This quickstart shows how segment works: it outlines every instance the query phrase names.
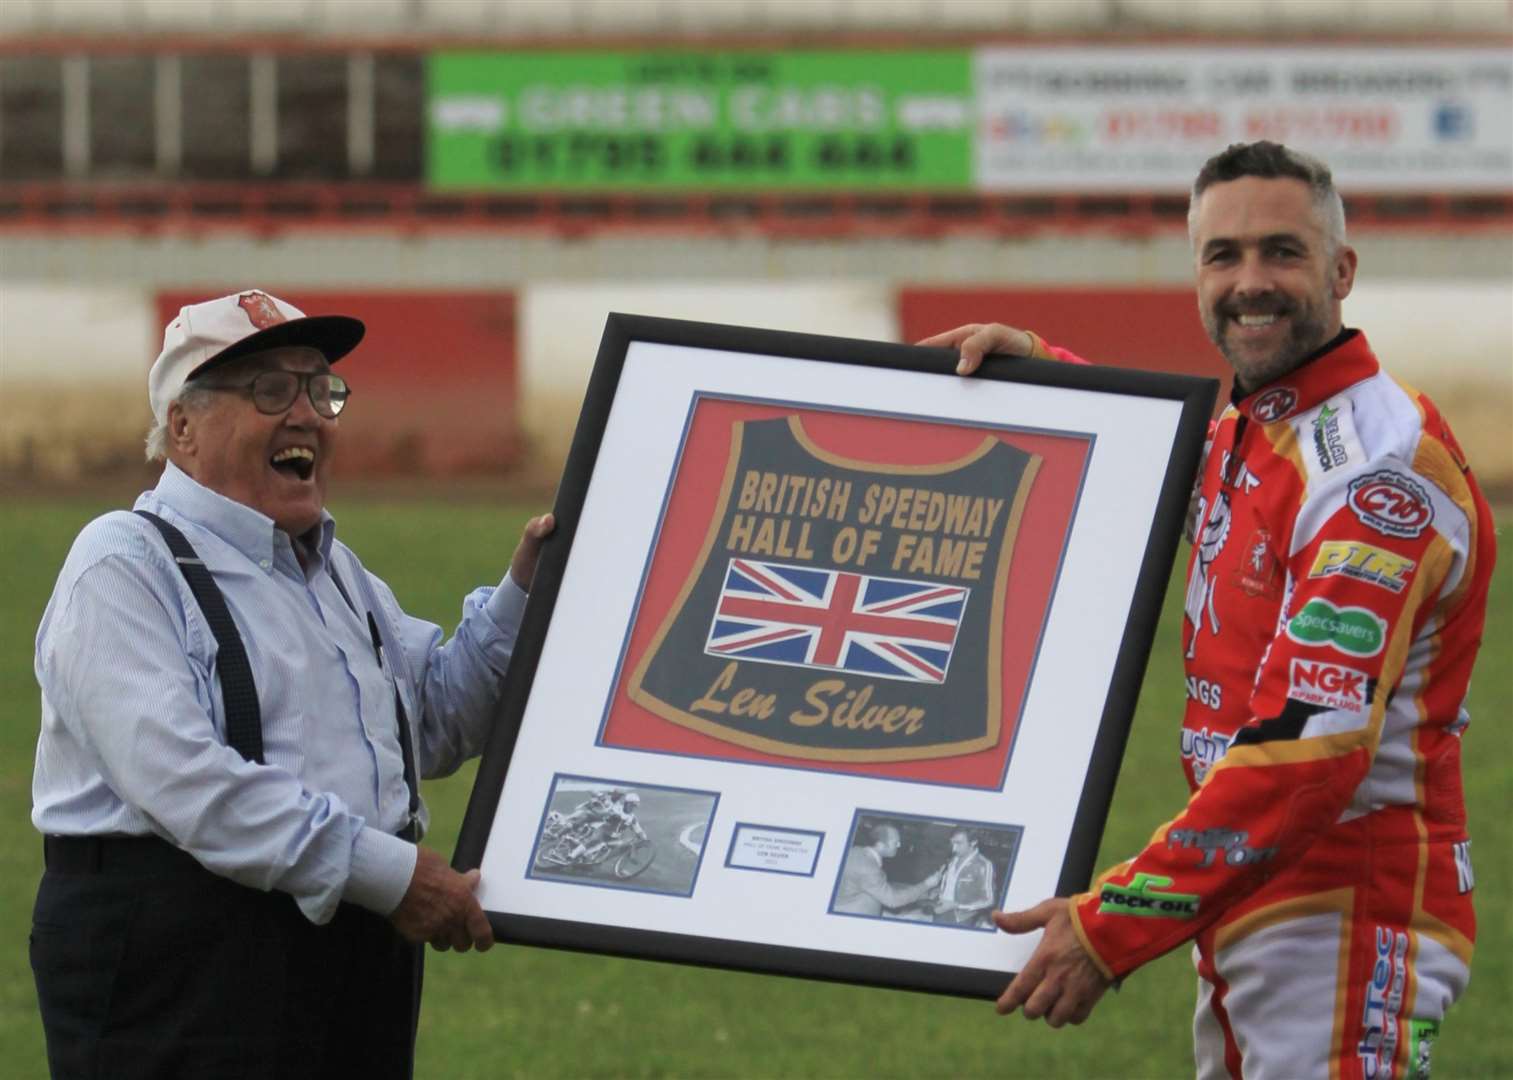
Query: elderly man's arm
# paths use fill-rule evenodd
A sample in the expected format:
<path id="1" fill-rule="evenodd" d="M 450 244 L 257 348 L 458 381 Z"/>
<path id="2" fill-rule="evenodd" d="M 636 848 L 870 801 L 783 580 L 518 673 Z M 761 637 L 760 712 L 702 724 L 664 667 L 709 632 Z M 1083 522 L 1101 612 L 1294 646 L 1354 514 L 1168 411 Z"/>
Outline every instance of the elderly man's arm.
<path id="1" fill-rule="evenodd" d="M 181 602 L 178 571 L 162 560 L 112 553 L 75 573 L 47 611 L 38 639 L 37 672 L 46 704 L 44 724 L 57 726 L 49 742 L 74 751 L 38 761 L 39 789 L 77 791 L 72 797 L 119 801 L 145 819 L 153 832 L 189 853 L 211 871 L 253 888 L 290 892 L 308 918 L 320 924 L 330 919 L 340 901 L 348 900 L 387 916 L 400 904 L 415 874 L 416 846 L 369 826 L 334 794 L 307 790 L 298 778 L 279 766 L 250 763 L 227 744 L 213 722 L 215 683 L 208 666 L 209 633 Z M 105 786 L 96 796 L 89 793 L 90 782 Z M 114 546 L 129 553 L 130 538 Z M 77 768 L 80 778 L 62 775 Z"/>
<path id="2" fill-rule="evenodd" d="M 546 513 L 528 521 L 512 556 L 509 570 L 497 587 L 476 589 L 463 600 L 463 616 L 451 640 L 444 642 L 440 626 L 406 615 L 385 583 L 368 573 L 368 582 L 398 636 L 411 679 L 420 697 L 415 734 L 421 775 L 429 779 L 449 775 L 485 746 L 493 717 L 543 543 L 555 528 L 554 516 Z"/>

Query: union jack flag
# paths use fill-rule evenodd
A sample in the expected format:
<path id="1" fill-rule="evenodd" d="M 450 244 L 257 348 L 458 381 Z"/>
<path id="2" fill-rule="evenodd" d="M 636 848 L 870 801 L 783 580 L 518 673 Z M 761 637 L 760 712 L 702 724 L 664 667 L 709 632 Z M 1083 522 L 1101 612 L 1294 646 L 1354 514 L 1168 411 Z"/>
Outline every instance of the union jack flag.
<path id="1" fill-rule="evenodd" d="M 839 670 L 916 682 L 943 684 L 970 590 L 960 587 L 734 558 L 730 559 L 705 650 L 708 654 L 768 663 Z"/>

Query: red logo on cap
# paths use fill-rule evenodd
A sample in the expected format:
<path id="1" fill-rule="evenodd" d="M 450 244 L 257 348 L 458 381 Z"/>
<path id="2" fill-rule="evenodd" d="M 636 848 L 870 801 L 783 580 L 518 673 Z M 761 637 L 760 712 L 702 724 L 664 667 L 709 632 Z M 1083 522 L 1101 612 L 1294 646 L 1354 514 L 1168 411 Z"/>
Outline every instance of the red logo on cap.
<path id="1" fill-rule="evenodd" d="M 251 323 L 260 331 L 287 321 L 269 296 L 257 291 L 239 295 L 238 303 L 247 315 Z"/>

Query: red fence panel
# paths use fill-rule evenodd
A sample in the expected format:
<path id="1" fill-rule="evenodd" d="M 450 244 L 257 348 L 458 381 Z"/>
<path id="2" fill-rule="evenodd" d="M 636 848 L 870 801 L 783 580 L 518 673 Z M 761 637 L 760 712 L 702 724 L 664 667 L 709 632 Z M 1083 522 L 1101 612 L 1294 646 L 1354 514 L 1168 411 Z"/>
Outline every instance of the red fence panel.
<path id="1" fill-rule="evenodd" d="M 1057 288 L 1004 286 L 988 288 L 904 288 L 899 291 L 897 308 L 901 339 L 910 342 L 970 322 L 1001 322 L 1027 329 L 1096 363 L 1222 378 L 1220 405 L 1228 400 L 1230 370 L 1204 332 L 1199 318 L 1194 292 L 1190 287 L 1158 287 L 1124 288 L 1089 286 Z"/>

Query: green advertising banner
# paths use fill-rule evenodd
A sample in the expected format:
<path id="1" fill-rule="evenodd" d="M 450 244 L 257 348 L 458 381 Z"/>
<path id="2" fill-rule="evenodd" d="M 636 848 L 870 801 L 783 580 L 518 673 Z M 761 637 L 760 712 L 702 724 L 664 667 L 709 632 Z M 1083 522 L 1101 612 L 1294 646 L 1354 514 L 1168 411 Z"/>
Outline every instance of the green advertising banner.
<path id="1" fill-rule="evenodd" d="M 432 188 L 452 190 L 572 190 L 619 191 L 738 189 L 964 190 L 971 185 L 973 169 L 972 63 L 969 50 L 850 51 L 438 52 L 427 57 L 427 180 Z"/>

